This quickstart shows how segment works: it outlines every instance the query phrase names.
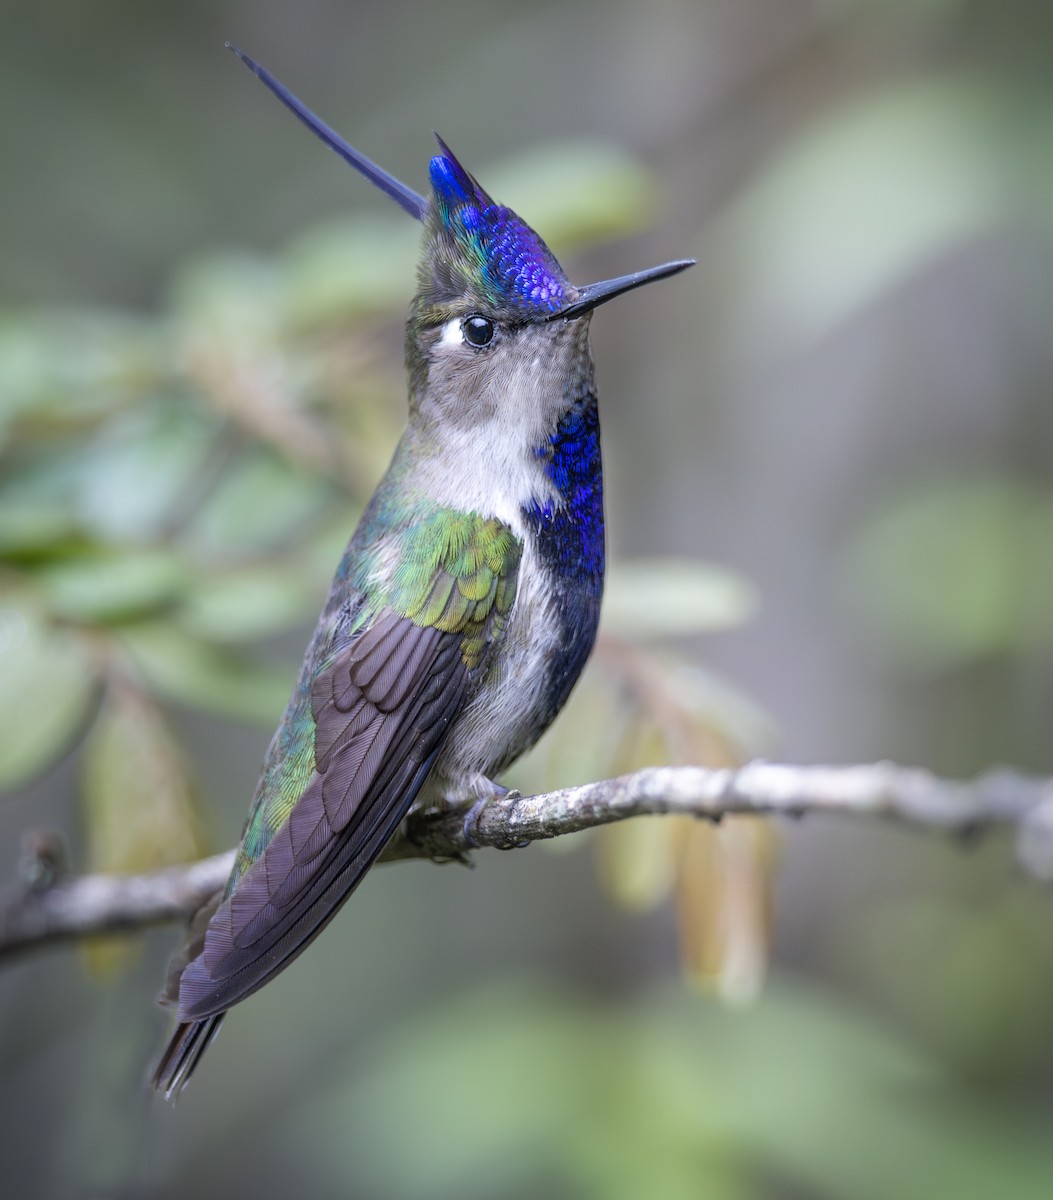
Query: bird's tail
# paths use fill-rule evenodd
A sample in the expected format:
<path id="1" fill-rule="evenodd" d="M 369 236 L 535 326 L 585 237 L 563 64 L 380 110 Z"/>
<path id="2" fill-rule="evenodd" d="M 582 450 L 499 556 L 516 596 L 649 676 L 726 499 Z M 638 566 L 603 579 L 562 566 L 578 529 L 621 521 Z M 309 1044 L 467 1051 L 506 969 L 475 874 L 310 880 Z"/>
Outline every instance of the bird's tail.
<path id="1" fill-rule="evenodd" d="M 152 1085 L 165 1093 L 166 1099 L 174 1099 L 186 1085 L 205 1052 L 217 1034 L 225 1013 L 219 1014 L 199 1021 L 181 1022 L 176 1028 L 151 1078 Z"/>
<path id="2" fill-rule="evenodd" d="M 167 1099 L 173 1099 L 181 1092 L 217 1033 L 224 1014 L 222 1013 L 198 1021 L 180 1022 L 175 1029 L 151 1077 L 152 1086 L 164 1092 Z M 224 890 L 219 890 L 207 899 L 194 915 L 189 924 L 187 939 L 170 961 L 166 981 L 158 1001 L 163 1007 L 174 1008 L 178 1007 L 180 982 L 183 971 L 190 960 L 201 952 L 209 920 L 224 896 Z"/>

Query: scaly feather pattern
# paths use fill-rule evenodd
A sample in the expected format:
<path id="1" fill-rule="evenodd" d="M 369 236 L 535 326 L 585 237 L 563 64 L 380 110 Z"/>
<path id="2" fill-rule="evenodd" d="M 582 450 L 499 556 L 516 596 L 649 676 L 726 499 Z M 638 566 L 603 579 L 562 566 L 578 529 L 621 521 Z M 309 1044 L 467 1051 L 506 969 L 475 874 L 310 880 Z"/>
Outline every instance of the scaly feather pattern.
<path id="1" fill-rule="evenodd" d="M 560 669 L 550 674 L 547 701 L 553 717 L 565 702 L 592 649 L 598 628 L 605 572 L 605 535 L 599 414 L 592 388 L 584 388 L 571 408 L 563 415 L 549 441 L 535 450 L 555 488 L 555 497 L 526 507 L 523 513 L 534 536 L 537 554 L 555 589 L 555 610 L 560 628 L 559 642 L 563 650 Z"/>
<path id="2" fill-rule="evenodd" d="M 421 305 L 433 309 L 470 296 L 489 309 L 547 316 L 558 311 L 569 294 L 577 294 L 543 239 L 512 210 L 496 203 L 461 165 L 441 138 L 437 138 L 442 153 L 431 160 L 430 171 L 434 202 L 425 218 L 431 252 L 422 260 L 419 276 Z"/>

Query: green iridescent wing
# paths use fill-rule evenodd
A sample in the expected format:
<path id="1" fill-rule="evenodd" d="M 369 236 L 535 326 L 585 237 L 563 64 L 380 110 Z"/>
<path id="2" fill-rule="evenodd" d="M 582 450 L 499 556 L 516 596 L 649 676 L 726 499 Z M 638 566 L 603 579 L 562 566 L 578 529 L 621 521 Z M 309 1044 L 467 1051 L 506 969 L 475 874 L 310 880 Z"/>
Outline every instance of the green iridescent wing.
<path id="1" fill-rule="evenodd" d="M 230 888 L 210 920 L 196 956 L 182 972 L 178 990 L 179 1026 L 155 1076 L 155 1084 L 170 1091 L 185 1082 L 211 1037 L 218 1015 L 278 974 L 321 931 L 366 872 L 411 805 L 469 694 L 473 680 L 509 615 L 514 599 L 521 546 L 504 524 L 469 514 L 440 512 L 409 531 L 400 560 L 378 604 L 322 663 L 311 679 L 300 727 L 289 721 L 274 743 L 290 753 L 285 778 L 306 779 L 292 803 L 281 786 L 280 763 L 270 763 L 245 831 Z M 309 770 L 300 759 L 305 743 L 310 756 Z"/>

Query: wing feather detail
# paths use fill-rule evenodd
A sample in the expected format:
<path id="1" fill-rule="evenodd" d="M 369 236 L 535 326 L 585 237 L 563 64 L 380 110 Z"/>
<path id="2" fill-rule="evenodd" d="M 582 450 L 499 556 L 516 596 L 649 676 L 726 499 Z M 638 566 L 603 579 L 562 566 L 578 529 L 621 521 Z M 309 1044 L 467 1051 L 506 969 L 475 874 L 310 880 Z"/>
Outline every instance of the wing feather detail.
<path id="1" fill-rule="evenodd" d="M 361 878 L 408 810 L 431 766 L 447 727 L 463 705 L 470 676 L 460 653 L 460 638 L 386 612 L 344 649 L 317 675 L 311 691 L 316 728 L 316 771 L 288 818 L 212 917 L 200 955 L 184 970 L 179 987 L 179 1014 L 181 1021 L 197 1021 L 216 1015 L 259 988 L 316 937 Z"/>
<path id="2" fill-rule="evenodd" d="M 370 559 L 371 542 L 399 512 L 374 499 L 371 525 L 364 519 L 349 548 L 290 704 L 269 749 L 227 889 L 203 911 L 184 950 L 173 962 L 165 1002 L 178 1004 L 179 1023 L 154 1073 L 153 1083 L 171 1097 L 185 1086 L 217 1031 L 224 1011 L 268 982 L 318 935 L 367 871 L 416 798 L 513 608 L 522 546 L 509 527 L 496 518 L 438 508 L 399 528 L 400 556 L 375 603 L 385 605 L 333 646 L 324 630 L 362 620 L 369 576 L 356 577 L 348 593 L 347 580 Z"/>

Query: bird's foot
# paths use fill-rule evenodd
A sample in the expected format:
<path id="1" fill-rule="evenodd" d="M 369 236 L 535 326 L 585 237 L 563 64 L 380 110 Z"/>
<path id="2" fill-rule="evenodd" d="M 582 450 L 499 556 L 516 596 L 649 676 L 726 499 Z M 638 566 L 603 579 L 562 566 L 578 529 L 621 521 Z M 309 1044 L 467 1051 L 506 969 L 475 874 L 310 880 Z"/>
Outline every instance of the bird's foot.
<path id="1" fill-rule="evenodd" d="M 497 784 L 491 784 L 492 793 L 475 800 L 465 813 L 462 829 L 466 845 L 471 849 L 478 848 L 482 844 L 477 840 L 478 822 L 485 808 L 494 800 L 515 800 L 521 797 L 521 793 L 514 789 L 509 789 Z M 530 843 L 523 841 L 497 847 L 506 850 L 524 847 Z"/>
<path id="2" fill-rule="evenodd" d="M 496 784 L 491 784 L 493 791 L 491 795 L 484 795 L 476 799 L 465 811 L 462 827 L 463 835 L 466 846 L 471 849 L 478 848 L 480 844 L 476 837 L 479 818 L 489 803 L 494 799 L 508 794 L 508 789 Z"/>

